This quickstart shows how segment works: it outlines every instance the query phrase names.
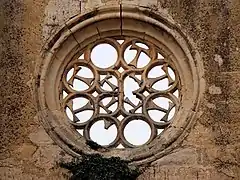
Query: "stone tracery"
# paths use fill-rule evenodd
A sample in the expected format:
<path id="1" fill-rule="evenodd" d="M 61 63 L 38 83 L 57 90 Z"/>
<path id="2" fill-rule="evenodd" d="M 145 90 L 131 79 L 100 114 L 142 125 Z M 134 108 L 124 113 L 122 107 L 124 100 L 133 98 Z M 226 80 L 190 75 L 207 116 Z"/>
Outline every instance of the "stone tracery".
<path id="1" fill-rule="evenodd" d="M 126 148 L 135 147 L 135 145 L 129 142 L 124 135 L 124 130 L 129 123 L 134 120 L 146 122 L 151 129 L 151 134 L 146 144 L 154 140 L 158 135 L 158 130 L 163 130 L 169 125 L 177 111 L 180 103 L 179 92 L 179 78 L 173 63 L 169 57 L 163 57 L 158 49 L 154 44 L 138 39 L 130 37 L 126 37 L 120 41 L 118 38 L 108 38 L 100 40 L 89 46 L 83 50 L 79 58 L 73 59 L 71 61 L 65 69 L 62 79 L 62 88 L 61 92 L 62 106 L 71 124 L 77 129 L 83 129 L 83 135 L 87 140 L 91 140 L 90 130 L 93 124 L 100 120 L 104 120 L 104 128 L 107 129 L 112 126 L 116 126 L 117 134 L 114 140 L 105 147 L 116 147 L 120 144 Z M 92 52 L 94 48 L 103 44 L 107 44 L 114 48 L 117 54 L 117 60 L 108 66 L 101 67 L 101 61 L 98 65 L 92 58 Z M 132 79 L 138 87 L 130 91 L 135 98 L 135 102 L 126 93 L 126 89 L 131 89 L 131 84 L 125 83 L 126 79 Z M 131 58 L 126 58 L 126 50 L 136 52 Z M 107 55 L 103 53 L 103 58 Z M 141 57 L 144 55 L 145 59 Z"/>

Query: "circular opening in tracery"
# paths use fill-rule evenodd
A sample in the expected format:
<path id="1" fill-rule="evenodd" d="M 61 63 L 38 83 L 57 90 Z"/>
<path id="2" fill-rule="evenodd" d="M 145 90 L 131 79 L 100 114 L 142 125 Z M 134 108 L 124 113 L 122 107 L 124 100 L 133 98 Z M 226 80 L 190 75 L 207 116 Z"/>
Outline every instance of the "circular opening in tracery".
<path id="1" fill-rule="evenodd" d="M 93 78 L 94 78 L 93 72 L 87 67 L 78 65 L 75 65 L 74 67 L 70 69 L 67 73 L 66 80 L 72 89 L 76 91 L 84 91 L 88 89 L 91 86 Z"/>
<path id="2" fill-rule="evenodd" d="M 91 140 L 99 144 L 99 145 L 106 146 L 110 144 L 116 139 L 117 135 L 117 129 L 115 125 L 113 125 L 107 129 L 103 127 L 105 126 L 105 124 L 103 120 L 101 120 L 96 122 L 91 126 L 90 131 L 90 136 Z"/>
<path id="3" fill-rule="evenodd" d="M 79 98 L 74 98 L 69 101 L 67 106 L 65 110 L 66 112 L 66 114 L 69 119 L 70 120 L 75 123 L 83 123 L 88 121 L 92 118 L 94 111 L 90 101 L 87 98 L 83 97 L 77 97 Z"/>
<path id="4" fill-rule="evenodd" d="M 152 88 L 156 90 L 163 91 L 164 91 L 170 88 L 175 80 L 176 77 L 174 72 L 170 66 L 164 65 L 160 65 L 153 67 L 148 73 L 148 78 L 154 78 L 158 80 L 156 81 L 152 84 Z"/>
<path id="5" fill-rule="evenodd" d="M 144 121 L 140 120 L 131 120 L 125 127 L 124 132 L 124 136 L 126 140 L 130 143 L 135 146 L 139 146 L 144 144 L 147 143 L 151 136 L 151 129 L 149 125 L 149 124 Z"/>
<path id="6" fill-rule="evenodd" d="M 150 58 L 145 52 L 146 51 L 149 49 L 147 45 L 142 43 L 136 43 L 136 46 L 140 47 L 142 51 L 141 52 L 136 50 L 137 48 L 135 46 L 131 45 L 127 47 L 124 53 L 124 58 L 127 64 L 129 64 L 138 68 L 142 68 L 148 65 L 151 59 Z M 137 63 L 134 62 L 136 58 L 137 56 Z"/>
<path id="7" fill-rule="evenodd" d="M 172 119 L 175 114 L 176 109 L 173 103 L 170 99 L 163 97 L 158 97 L 152 100 L 152 101 L 157 107 L 148 111 L 148 113 L 151 119 L 156 122 L 168 122 Z"/>
<path id="8" fill-rule="evenodd" d="M 91 59 L 94 65 L 99 68 L 108 68 L 112 66 L 116 63 L 117 59 L 117 52 L 115 48 L 112 45 L 105 43 L 95 46 L 92 50 L 91 55 Z"/>

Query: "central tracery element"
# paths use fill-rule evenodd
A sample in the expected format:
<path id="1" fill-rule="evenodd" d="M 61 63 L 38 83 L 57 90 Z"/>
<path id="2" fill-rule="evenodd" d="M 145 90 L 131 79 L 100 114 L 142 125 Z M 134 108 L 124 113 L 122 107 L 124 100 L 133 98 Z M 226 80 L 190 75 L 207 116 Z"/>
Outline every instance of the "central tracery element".
<path id="1" fill-rule="evenodd" d="M 131 37 L 126 37 L 122 38 L 111 38 L 101 39 L 83 49 L 76 58 L 73 58 L 65 69 L 62 78 L 62 85 L 60 93 L 60 97 L 64 111 L 69 121 L 78 132 L 82 131 L 82 135 L 88 140 L 94 140 L 91 135 L 91 130 L 95 125 L 103 121 L 105 129 L 113 128 L 117 133 L 108 135 L 113 140 L 108 144 L 103 145 L 107 147 L 117 147 L 122 146 L 126 148 L 147 144 L 154 140 L 171 122 L 174 118 L 179 108 L 180 100 L 179 83 L 179 77 L 174 67 L 174 62 L 167 55 L 162 55 L 160 49 L 153 44 L 144 40 L 138 39 Z M 149 135 L 144 143 L 140 144 L 134 144 L 128 136 L 129 132 L 133 134 L 138 134 L 140 139 L 143 128 L 134 127 L 134 122 L 140 122 L 150 129 Z"/>

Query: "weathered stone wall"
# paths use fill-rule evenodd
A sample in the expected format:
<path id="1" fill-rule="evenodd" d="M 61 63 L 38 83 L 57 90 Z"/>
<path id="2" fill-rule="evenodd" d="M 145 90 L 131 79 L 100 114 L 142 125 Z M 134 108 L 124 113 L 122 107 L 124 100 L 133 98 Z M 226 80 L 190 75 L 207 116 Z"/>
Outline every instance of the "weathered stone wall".
<path id="1" fill-rule="evenodd" d="M 175 151 L 153 163 L 138 179 L 180 179 L 219 180 L 240 179 L 240 75 L 240 0 L 234 0 L 133 0 L 121 0 L 123 4 L 135 5 L 166 13 L 176 22 L 184 33 L 190 37 L 195 44 L 204 64 L 206 88 L 200 109 L 201 115 L 187 137 Z M 40 58 L 40 51 L 46 41 L 65 21 L 78 14 L 93 10 L 102 5 L 120 4 L 115 0 L 70 0 L 0 0 L 0 108 L 0 143 L 0 179 L 66 179 L 66 173 L 61 169 L 57 168 L 56 162 L 63 158 L 69 158 L 47 135 L 36 117 L 37 113 L 34 102 L 33 93 L 33 82 L 35 67 Z"/>

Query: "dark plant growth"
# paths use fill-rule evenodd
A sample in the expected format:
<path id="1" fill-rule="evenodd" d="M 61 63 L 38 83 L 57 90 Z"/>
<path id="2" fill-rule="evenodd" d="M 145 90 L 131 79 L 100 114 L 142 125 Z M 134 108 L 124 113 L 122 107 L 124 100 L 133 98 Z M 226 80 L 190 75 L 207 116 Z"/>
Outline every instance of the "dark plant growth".
<path id="1" fill-rule="evenodd" d="M 69 180 L 135 180 L 140 174 L 140 170 L 137 168 L 132 168 L 128 166 L 128 162 L 120 159 L 119 157 L 104 158 L 104 157 L 98 154 L 94 154 L 90 155 L 82 155 L 82 159 L 74 159 L 70 162 L 66 163 L 60 163 L 60 166 L 69 170 L 72 174 L 72 175 Z"/>

